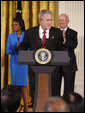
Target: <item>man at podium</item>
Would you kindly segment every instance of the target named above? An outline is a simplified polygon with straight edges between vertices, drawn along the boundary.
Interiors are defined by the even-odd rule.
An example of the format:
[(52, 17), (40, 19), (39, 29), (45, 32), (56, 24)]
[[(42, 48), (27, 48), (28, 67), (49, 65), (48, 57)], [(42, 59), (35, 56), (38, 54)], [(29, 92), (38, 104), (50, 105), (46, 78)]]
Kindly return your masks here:
[[(23, 41), (20, 45), (19, 48), (19, 50), (28, 50), (29, 47), (31, 51), (32, 50), (36, 51), (36, 50), (41, 48), (45, 48), (51, 51), (56, 50), (58, 50), (59, 42), (60, 39), (62, 39), (62, 34), (60, 30), (58, 28), (52, 27), (53, 15), (51, 11), (47, 10), (42, 10), (38, 15), (40, 25), (35, 27), (32, 27), (26, 31), (24, 36)], [(30, 66), (29, 67), (29, 78), (31, 90), (32, 104), (34, 104), (34, 100), (35, 86), (35, 80), (36, 82), (35, 74), (32, 70)], [(52, 88), (53, 90), (53, 85)]]

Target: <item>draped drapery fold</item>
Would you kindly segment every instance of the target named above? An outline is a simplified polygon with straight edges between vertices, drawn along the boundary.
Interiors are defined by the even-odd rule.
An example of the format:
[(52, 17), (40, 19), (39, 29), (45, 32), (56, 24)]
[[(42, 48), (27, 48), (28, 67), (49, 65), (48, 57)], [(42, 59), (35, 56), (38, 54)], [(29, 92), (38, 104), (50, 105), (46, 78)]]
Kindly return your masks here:
[(12, 24), (13, 16), (14, 18), (16, 11), (15, 13), (16, 9), (16, 1), (1, 1), (1, 88), (6, 85), (11, 81), (10, 78), (10, 74), (9, 61), (9, 57), (11, 56), (7, 56), (6, 53), (6, 44), (7, 38), (9, 33), (12, 33)]
[[(8, 35), (8, 34), (13, 32), (12, 25), (13, 18), (15, 17), (17, 6), (17, 1), (1, 1), (1, 88), (3, 88), (3, 86), (4, 86), (11, 83), (10, 72), (9, 64), (9, 60), (10, 56), (7, 56), (6, 53), (6, 43)], [(38, 17), (38, 13), (43, 9), (47, 9), (52, 11), (53, 13), (53, 26), (57, 27), (56, 24), (57, 26), (57, 22), (56, 18), (57, 20), (58, 10), (58, 2), (56, 1), (22, 1), (22, 17), (25, 23), (25, 28), (27, 29), (31, 27), (33, 27), (39, 25)]]
[(38, 17), (38, 13), (43, 9), (47, 9), (52, 11), (53, 13), (53, 26), (56, 26), (58, 22), (57, 23), (58, 9), (58, 2), (56, 1), (22, 1), (22, 16), (25, 22), (26, 29), (30, 28), (31, 27), (37, 26), (39, 24)]

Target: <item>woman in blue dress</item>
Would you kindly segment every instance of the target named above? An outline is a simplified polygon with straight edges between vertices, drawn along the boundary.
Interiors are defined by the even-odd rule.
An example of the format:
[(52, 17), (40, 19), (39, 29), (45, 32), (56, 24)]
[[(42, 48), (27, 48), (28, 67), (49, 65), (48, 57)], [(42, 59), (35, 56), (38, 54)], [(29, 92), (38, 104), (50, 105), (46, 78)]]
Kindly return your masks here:
[(18, 49), (19, 44), (23, 41), (24, 33), (25, 29), (24, 22), (22, 19), (14, 18), (13, 21), (13, 27), (14, 31), (13, 33), (8, 35), (7, 45), (6, 47), (6, 51), (7, 55), (11, 55), (10, 60), (10, 68), (11, 76), (12, 84), (18, 86), (19, 86), (24, 102), (24, 109), (27, 113), (28, 111), (28, 93), (27, 89), (28, 79), (28, 65), (21, 65), (17, 63)]

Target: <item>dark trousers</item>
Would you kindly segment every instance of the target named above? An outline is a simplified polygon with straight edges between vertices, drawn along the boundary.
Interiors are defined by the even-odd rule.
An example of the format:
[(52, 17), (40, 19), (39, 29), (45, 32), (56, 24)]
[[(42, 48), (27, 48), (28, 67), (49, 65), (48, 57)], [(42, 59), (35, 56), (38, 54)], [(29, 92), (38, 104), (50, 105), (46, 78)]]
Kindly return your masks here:
[(62, 77), (64, 77), (64, 94), (69, 94), (70, 92), (74, 92), (74, 88), (75, 78), (75, 72), (59, 72), (55, 71), (52, 75), (52, 82), (51, 86), (52, 92), (52, 96), (61, 96), (61, 87)]

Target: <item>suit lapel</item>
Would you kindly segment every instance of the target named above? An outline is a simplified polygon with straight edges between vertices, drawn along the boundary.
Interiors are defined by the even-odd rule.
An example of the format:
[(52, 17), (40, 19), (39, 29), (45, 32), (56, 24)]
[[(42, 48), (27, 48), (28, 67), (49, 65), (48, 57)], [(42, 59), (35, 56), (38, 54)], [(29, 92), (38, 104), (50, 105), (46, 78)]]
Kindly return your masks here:
[(70, 32), (69, 26), (66, 31), (66, 35), (68, 35)]
[(36, 41), (39, 42), (37, 43), (41, 45), (42, 41), (39, 35), (39, 26), (37, 26), (35, 30), (35, 35)]
[(49, 45), (52, 35), (52, 30), (50, 28), (49, 33), (49, 37), (50, 38), (46, 39), (46, 45)]
[(51, 29), (49, 31), (49, 37), (50, 38), (46, 39), (46, 45), (50, 45), (52, 43), (52, 39), (56, 37), (54, 37), (54, 32), (51, 26)]
[(68, 27), (66, 31), (66, 39), (69, 38), (70, 38), (70, 33), (71, 35), (70, 30), (70, 28)]
[(52, 27), (49, 32), (49, 40), (54, 37), (52, 36), (54, 35), (52, 31)]
[(37, 26), (35, 30), (35, 36), (38, 40), (39, 36), (39, 26)]

